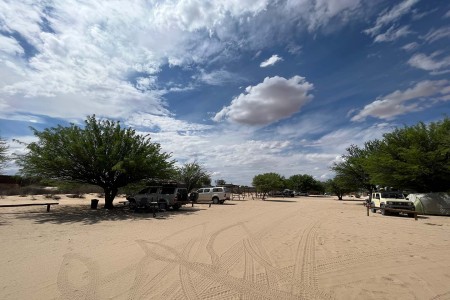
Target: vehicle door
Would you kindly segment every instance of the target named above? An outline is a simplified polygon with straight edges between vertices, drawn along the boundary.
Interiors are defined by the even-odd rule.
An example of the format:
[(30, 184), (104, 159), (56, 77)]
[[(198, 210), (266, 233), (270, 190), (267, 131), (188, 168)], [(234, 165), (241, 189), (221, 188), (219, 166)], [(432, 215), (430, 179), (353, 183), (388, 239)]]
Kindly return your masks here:
[(199, 199), (197, 200), (204, 201), (211, 201), (212, 197), (211, 196), (211, 189), (209, 188), (205, 188), (201, 189), (202, 191), (202, 193), (199, 193)]

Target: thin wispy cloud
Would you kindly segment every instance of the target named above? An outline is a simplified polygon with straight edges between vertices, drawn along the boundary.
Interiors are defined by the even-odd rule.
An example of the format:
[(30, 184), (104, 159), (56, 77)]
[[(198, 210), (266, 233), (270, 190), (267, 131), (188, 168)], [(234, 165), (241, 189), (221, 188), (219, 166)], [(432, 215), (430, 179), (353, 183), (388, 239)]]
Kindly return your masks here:
[(283, 59), (277, 55), (275, 55), (277, 54), (273, 55), (265, 61), (261, 62), (260, 67), (263, 68), (275, 65), (277, 63), (283, 61)]

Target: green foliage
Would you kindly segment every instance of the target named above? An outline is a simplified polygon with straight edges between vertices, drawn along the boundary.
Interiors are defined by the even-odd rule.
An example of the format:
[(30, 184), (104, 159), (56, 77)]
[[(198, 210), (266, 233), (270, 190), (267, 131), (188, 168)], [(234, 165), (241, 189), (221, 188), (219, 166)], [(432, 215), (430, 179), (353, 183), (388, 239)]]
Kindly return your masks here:
[(290, 177), (286, 180), (286, 184), (288, 188), (296, 191), (303, 192), (309, 192), (314, 191), (321, 192), (325, 189), (324, 188), (321, 182), (313, 178), (311, 175), (305, 174), (302, 175), (298, 174), (299, 175), (294, 175)]
[(410, 189), (420, 192), (441, 192), (450, 190), (450, 118), (445, 118), (444, 120), (426, 125), (421, 122), (414, 126), (397, 129), (390, 133), (385, 134), (383, 140), (379, 143), (379, 147), (374, 150), (364, 163), (367, 171), (370, 174), (372, 182), (383, 186), (390, 186), (405, 189)]
[(339, 179), (339, 185), (348, 190), (354, 190), (364, 189), (371, 193), (374, 187), (372, 183), (370, 175), (365, 167), (366, 160), (378, 146), (379, 142), (377, 141), (365, 143), (365, 148), (363, 149), (353, 145), (346, 149), (347, 153), (342, 156), (342, 161), (333, 165), (332, 170), (335, 171), (336, 175)]
[(38, 141), (27, 145), (28, 153), (18, 158), (17, 162), (21, 168), (21, 173), (30, 176), (39, 176), (57, 180), (91, 184), (102, 187), (105, 193), (105, 208), (112, 208), (114, 199), (119, 188), (146, 178), (166, 178), (173, 169), (173, 161), (169, 161), (171, 155), (161, 152), (159, 144), (151, 142), (149, 137), (136, 134), (132, 128), (122, 128), (119, 122), (107, 120), (96, 120), (95, 116), (89, 116), (85, 122), (85, 127), (81, 128), (73, 124), (68, 127), (58, 126), (41, 131), (31, 128)]
[(188, 191), (198, 188), (202, 186), (209, 186), (211, 183), (211, 176), (201, 165), (194, 161), (193, 163), (187, 163), (182, 166), (176, 170), (175, 178), (179, 181), (185, 183)]
[(285, 178), (280, 175), (276, 173), (263, 173), (265, 174), (261, 174), (257, 175), (253, 178), (252, 185), (256, 188), (258, 192), (267, 193), (271, 191), (279, 190), (283, 189), (283, 188), (285, 184)]
[(226, 185), (226, 181), (222, 179), (218, 179), (217, 181), (216, 179), (216, 186), (222, 186)]
[(341, 177), (336, 176), (338, 177), (336, 177), (325, 182), (325, 187), (326, 191), (334, 194), (339, 198), (337, 199), (342, 200), (343, 195), (352, 191), (354, 190), (352, 188), (347, 186), (345, 180)]
[(5, 167), (8, 160), (7, 151), (9, 147), (8, 146), (5, 140), (0, 137), (0, 175), (2, 170)]

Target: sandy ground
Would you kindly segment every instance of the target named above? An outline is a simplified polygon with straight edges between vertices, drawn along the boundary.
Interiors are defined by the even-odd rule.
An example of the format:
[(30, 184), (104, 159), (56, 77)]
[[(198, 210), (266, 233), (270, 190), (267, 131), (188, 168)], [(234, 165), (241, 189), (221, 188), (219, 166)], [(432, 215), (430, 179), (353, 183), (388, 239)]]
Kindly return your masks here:
[[(293, 198), (275, 198), (264, 201), (251, 199), (228, 201), (223, 205), (184, 207), (177, 212), (171, 211), (158, 214), (154, 219), (151, 213), (134, 213), (123, 207), (112, 211), (90, 209), (91, 195), (84, 199), (68, 199), (64, 197), (48, 213), (45, 206), (0, 208), (0, 299), (335, 299), (450, 299), (450, 217), (420, 216), (419, 220), (400, 216), (367, 215), (361, 201), (339, 201), (334, 198), (299, 197)], [(46, 202), (40, 195), (35, 198), (0, 198), (0, 204), (15, 203)]]

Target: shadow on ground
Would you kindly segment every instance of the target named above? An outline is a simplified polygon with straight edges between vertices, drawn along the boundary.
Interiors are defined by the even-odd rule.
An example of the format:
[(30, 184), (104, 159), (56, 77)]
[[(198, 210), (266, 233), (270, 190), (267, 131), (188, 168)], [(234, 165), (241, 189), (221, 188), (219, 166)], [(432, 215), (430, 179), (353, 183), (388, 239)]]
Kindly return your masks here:
[(24, 210), (15, 212), (11, 212), (8, 214), (14, 214), (14, 217), (20, 219), (28, 219), (33, 221), (38, 224), (51, 223), (57, 224), (76, 223), (81, 223), (86, 225), (90, 225), (100, 223), (106, 221), (137, 220), (152, 220), (170, 219), (179, 215), (194, 215), (203, 210), (208, 209), (207, 207), (183, 207), (176, 211), (170, 210), (156, 213), (156, 217), (153, 217), (153, 212), (135, 212), (127, 207), (116, 207), (115, 209), (111, 210), (102, 209), (92, 210), (89, 207), (78, 205), (72, 206), (61, 206), (50, 211), (51, 212), (32, 210)]
[(293, 200), (289, 200), (273, 199), (266, 199), (262, 201), (267, 202), (280, 202), (291, 203), (295, 203), (298, 201)]

